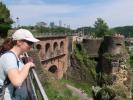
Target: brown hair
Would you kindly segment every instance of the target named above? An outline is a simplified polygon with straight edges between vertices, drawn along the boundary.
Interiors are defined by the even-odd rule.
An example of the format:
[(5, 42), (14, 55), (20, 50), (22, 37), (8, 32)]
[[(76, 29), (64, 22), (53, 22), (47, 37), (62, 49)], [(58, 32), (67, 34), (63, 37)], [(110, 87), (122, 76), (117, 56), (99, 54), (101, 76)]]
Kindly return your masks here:
[(15, 41), (14, 41), (10, 38), (9, 38), (5, 40), (0, 47), (0, 54), (1, 54), (11, 49), (16, 43)]

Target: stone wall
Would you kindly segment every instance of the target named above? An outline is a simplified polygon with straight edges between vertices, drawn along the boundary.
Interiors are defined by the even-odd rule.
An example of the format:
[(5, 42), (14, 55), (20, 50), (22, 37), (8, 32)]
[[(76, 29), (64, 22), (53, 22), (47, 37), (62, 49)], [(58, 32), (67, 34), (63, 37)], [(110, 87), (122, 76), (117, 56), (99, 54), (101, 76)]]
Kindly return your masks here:
[[(117, 66), (118, 68), (121, 64), (122, 63), (126, 64), (127, 63), (128, 55), (128, 54), (125, 48), (124, 37), (120, 36), (121, 37), (115, 36), (110, 37), (112, 36), (107, 36), (105, 37), (104, 38), (104, 39), (101, 45), (99, 50), (100, 62), (99, 61), (101, 68), (102, 66), (103, 71), (109, 73), (113, 73), (111, 72), (116, 71), (115, 69), (118, 69)], [(104, 69), (110, 69), (110, 72), (107, 72), (109, 71)], [(111, 68), (114, 68), (114, 71), (113, 69)]]
[(101, 45), (101, 49), (104, 51), (99, 52), (103, 54), (103, 53), (108, 52), (112, 54), (115, 54), (124, 53), (123, 48), (125, 48), (124, 37), (123, 36), (117, 37), (119, 36), (106, 36), (105, 35), (104, 40)]
[(101, 44), (103, 40), (104, 39), (98, 38), (100, 39), (83, 39), (83, 46), (86, 50), (89, 56), (94, 57), (98, 57), (99, 54), (98, 54)]

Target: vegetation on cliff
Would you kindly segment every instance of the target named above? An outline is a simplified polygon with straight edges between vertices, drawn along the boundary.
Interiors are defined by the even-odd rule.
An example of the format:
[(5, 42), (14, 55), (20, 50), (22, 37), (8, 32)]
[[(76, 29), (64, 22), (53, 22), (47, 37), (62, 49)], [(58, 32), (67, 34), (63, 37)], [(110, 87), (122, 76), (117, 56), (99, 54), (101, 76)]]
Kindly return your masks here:
[(96, 67), (96, 61), (94, 59), (90, 59), (90, 58), (86, 52), (84, 48), (83, 50), (82, 44), (77, 43), (76, 45), (75, 43), (75, 57), (78, 61), (80, 65), (82, 71), (83, 70), (81, 73), (83, 74), (84, 73), (86, 77), (85, 81), (86, 80), (87, 80), (92, 84), (94, 84), (92, 85), (96, 84), (96, 74), (95, 67), (96, 69), (95, 65)]
[(131, 67), (133, 68), (133, 53), (131, 52), (129, 52), (130, 60), (129, 59)]
[(96, 85), (96, 72), (95, 70), (96, 62), (95, 60), (90, 58), (83, 47), (82, 44), (78, 43), (75, 43), (74, 47), (74, 51), (72, 55), (71, 56), (71, 67), (69, 67), (69, 69), (67, 71), (67, 80), (71, 81), (72, 85), (78, 88), (79, 88), (90, 96), (92, 96), (92, 86), (95, 85)]

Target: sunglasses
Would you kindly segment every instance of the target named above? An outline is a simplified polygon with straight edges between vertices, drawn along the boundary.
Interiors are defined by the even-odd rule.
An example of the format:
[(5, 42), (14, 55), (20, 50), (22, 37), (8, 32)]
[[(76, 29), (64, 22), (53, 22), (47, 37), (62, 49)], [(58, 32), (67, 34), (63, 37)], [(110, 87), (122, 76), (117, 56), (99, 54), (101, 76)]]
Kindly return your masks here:
[(21, 40), (24, 42), (25, 42), (30, 46), (34, 44), (33, 42), (25, 40)]

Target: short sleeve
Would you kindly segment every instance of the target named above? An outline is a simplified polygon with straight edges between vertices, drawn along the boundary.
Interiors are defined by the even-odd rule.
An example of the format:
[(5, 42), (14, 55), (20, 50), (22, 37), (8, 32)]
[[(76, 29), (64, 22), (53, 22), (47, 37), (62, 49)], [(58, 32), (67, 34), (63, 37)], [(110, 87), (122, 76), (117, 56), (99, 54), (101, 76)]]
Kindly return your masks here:
[(11, 53), (6, 53), (1, 56), (2, 62), (2, 66), (4, 70), (6, 73), (11, 69), (17, 69), (18, 67), (17, 63), (17, 59), (15, 55)]

